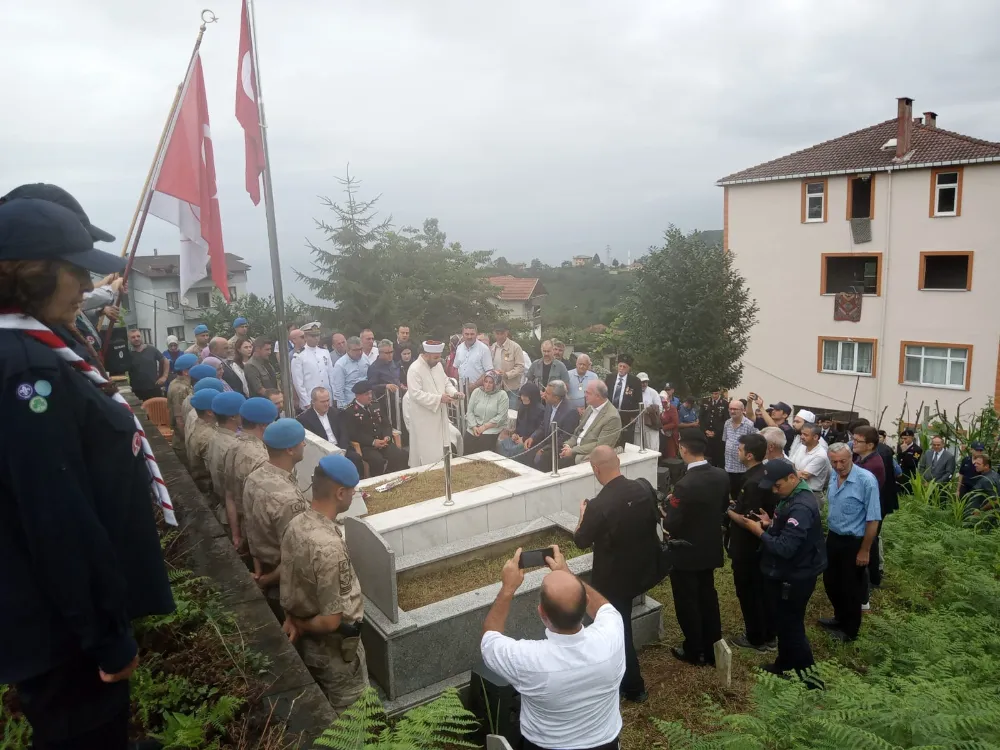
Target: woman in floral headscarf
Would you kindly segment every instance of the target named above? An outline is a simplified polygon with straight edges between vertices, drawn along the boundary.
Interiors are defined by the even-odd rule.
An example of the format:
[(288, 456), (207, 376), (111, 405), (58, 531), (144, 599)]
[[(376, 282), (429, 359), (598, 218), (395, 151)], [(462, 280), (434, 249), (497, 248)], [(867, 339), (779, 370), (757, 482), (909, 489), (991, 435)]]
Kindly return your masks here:
[(509, 399), (505, 391), (499, 385), (501, 376), (495, 371), (491, 370), (484, 375), (483, 384), (472, 392), (467, 406), (466, 421), (466, 431), (464, 437), (464, 455), (478, 452), (495, 450), (498, 435), (508, 422)]

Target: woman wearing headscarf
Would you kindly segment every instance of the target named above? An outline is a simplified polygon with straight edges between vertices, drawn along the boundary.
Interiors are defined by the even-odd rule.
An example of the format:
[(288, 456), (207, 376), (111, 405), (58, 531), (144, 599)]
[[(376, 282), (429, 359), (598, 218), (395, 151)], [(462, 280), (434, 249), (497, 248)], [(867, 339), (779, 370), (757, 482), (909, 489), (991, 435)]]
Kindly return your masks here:
[(527, 382), (519, 389), (519, 402), (517, 416), (513, 430), (503, 430), (497, 442), (497, 452), (505, 456), (510, 457), (523, 452), (523, 440), (528, 437), (541, 425), (544, 415), (544, 407), (541, 401), (541, 393), (536, 383)]
[(500, 376), (496, 371), (491, 370), (484, 374), (483, 384), (472, 392), (467, 406), (466, 417), (466, 431), (464, 437), (464, 451), (466, 455), (479, 452), (495, 450), (499, 433), (508, 424), (509, 398), (503, 388), (499, 386)]
[(233, 389), (224, 379), (224, 369), (222, 360), (213, 356), (208, 356), (203, 358), (201, 363), (215, 368), (216, 372), (216, 376), (224, 385), (224, 392), (232, 391)]

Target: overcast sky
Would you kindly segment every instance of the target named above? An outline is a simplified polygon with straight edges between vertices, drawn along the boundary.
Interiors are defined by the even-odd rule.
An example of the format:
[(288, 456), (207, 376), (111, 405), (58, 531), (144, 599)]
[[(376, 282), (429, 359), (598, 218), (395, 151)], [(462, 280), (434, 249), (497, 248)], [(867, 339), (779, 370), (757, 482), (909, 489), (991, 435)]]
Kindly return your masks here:
[[(311, 219), (326, 216), (316, 196), (339, 197), (336, 178), (349, 162), (367, 197), (381, 193), (381, 210), (400, 226), (436, 216), (449, 237), (469, 249), (494, 249), (511, 260), (541, 259), (554, 265), (574, 254), (600, 252), (609, 244), (616, 257), (642, 253), (671, 221), (686, 229), (722, 228), (722, 190), (713, 183), (725, 174), (895, 116), (895, 96), (913, 96), (915, 111), (935, 110), (941, 127), (1000, 141), (999, 2), (756, 0), (679, 2), (668, 0), (512, 0), (493, 4), (455, 0), (370, 0), (360, 3), (285, 0), (257, 0), (258, 35), (286, 292), (306, 296), (291, 269), (309, 270), (305, 238), (321, 239)], [(174, 92), (194, 41), (201, 9), (209, 4), (220, 19), (206, 33), (202, 49), (216, 157), (226, 249), (249, 260), (251, 290), (270, 291), (264, 206), (254, 208), (243, 186), (243, 135), (234, 115), (240, 0), (94, 0), (0, 1), (0, 44), (6, 68), (0, 93), (0, 194), (22, 182), (47, 181), (64, 186), (79, 198), (96, 224), (124, 237)], [(139, 253), (177, 252), (177, 229), (151, 217)]]

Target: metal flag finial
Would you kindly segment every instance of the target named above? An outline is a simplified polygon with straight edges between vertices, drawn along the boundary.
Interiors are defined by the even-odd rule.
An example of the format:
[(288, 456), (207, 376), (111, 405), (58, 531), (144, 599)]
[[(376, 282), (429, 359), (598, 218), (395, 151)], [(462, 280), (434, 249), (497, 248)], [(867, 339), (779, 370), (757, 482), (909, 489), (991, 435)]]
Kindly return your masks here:
[(218, 18), (211, 9), (205, 9), (201, 12), (202, 26), (203, 30), (207, 24), (217, 22)]

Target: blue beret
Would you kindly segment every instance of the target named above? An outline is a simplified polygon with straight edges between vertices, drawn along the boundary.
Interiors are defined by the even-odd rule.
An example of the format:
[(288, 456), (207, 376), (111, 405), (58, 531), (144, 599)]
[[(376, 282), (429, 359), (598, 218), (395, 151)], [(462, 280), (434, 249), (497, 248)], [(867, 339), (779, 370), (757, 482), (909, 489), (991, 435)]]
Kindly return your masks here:
[(278, 417), (279, 413), (277, 407), (270, 399), (261, 397), (252, 397), (244, 402), (239, 410), (239, 414), (243, 419), (253, 423), (267, 425), (275, 421)]
[(203, 390), (211, 390), (220, 393), (224, 391), (224, 383), (220, 380), (214, 377), (206, 377), (199, 380), (195, 385), (193, 389), (194, 393), (197, 393)]
[(183, 354), (177, 358), (174, 363), (174, 370), (177, 372), (182, 372), (190, 370), (198, 364), (197, 356), (193, 354)]
[(372, 391), (372, 387), (368, 380), (362, 380), (352, 385), (352, 392), (355, 394), (361, 394), (366, 393)]
[(209, 330), (206, 324), (200, 324), (195, 327), (193, 331), (195, 335), (209, 333)]
[(211, 409), (215, 414), (227, 417), (231, 417), (236, 416), (247, 399), (241, 394), (234, 391), (216, 393), (213, 400)]
[[(210, 365), (198, 364), (191, 367), (189, 374), (193, 381), (196, 382), (204, 378), (210, 378), (215, 377), (217, 373), (216, 369)], [(194, 354), (184, 355), (185, 356), (191, 356), (197, 358)]]
[(220, 393), (211, 389), (205, 389), (193, 394), (191, 398), (191, 405), (197, 410), (212, 410), (214, 398)]
[(263, 442), (270, 448), (280, 450), (292, 448), (302, 443), (305, 439), (305, 429), (297, 420), (289, 418), (282, 418), (267, 426), (263, 435)]
[(345, 487), (354, 487), (360, 482), (360, 478), (357, 468), (346, 456), (338, 454), (331, 454), (321, 458), (318, 463), (320, 469), (333, 481)]
[(241, 326), (248, 326), (248, 320), (244, 317), (239, 317), (234, 320), (233, 324), (234, 328)]

